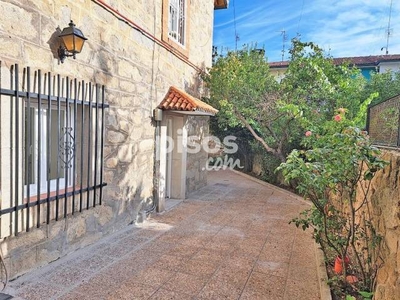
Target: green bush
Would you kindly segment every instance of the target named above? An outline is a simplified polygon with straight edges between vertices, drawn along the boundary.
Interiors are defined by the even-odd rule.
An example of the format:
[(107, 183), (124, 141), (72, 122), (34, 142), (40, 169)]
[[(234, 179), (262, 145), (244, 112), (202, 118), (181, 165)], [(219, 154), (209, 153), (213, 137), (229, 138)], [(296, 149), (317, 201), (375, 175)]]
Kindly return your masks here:
[[(372, 179), (378, 170), (382, 169), (387, 163), (379, 158), (379, 150), (372, 146), (367, 133), (354, 126), (353, 122), (346, 120), (346, 109), (340, 108), (331, 120), (319, 123), (309, 124), (309, 130), (305, 132), (303, 143), (305, 150), (293, 150), (289, 155), (286, 162), (281, 164), (279, 168), (287, 181), (296, 180), (298, 192), (313, 203), (313, 208), (304, 212), (297, 218), (291, 221), (297, 226), (305, 229), (312, 227), (315, 240), (319, 243), (326, 254), (334, 254), (340, 257), (350, 257), (352, 262), (351, 267), (347, 266), (343, 263), (343, 273), (338, 277), (342, 284), (346, 285), (346, 275), (353, 274), (360, 278), (357, 289), (364, 291), (372, 291), (374, 279), (378, 265), (376, 253), (380, 238), (376, 233), (370, 220), (370, 216), (361, 213), (365, 207), (369, 204), (367, 196)], [(364, 188), (360, 190), (361, 183)]]

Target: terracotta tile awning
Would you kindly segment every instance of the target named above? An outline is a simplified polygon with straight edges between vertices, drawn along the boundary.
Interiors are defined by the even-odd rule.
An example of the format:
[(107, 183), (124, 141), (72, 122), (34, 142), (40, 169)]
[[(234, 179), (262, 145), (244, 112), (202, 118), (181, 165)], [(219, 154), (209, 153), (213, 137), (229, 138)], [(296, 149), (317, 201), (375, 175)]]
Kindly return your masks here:
[(161, 109), (167, 111), (173, 111), (180, 112), (193, 115), (209, 115), (213, 116), (219, 111), (210, 105), (200, 100), (195, 98), (183, 91), (175, 87), (171, 86), (168, 92), (162, 102), (157, 107)]

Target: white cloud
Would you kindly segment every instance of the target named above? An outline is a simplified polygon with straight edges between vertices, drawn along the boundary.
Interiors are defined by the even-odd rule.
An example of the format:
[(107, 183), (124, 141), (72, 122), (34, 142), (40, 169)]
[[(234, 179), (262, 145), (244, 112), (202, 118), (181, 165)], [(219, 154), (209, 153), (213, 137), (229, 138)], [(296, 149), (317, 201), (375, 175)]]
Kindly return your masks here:
[[(380, 49), (386, 45), (386, 29), (389, 17), (389, 6), (385, 6), (381, 1), (358, 0), (354, 1), (336, 1), (338, 5), (334, 5), (321, 12), (321, 17), (317, 21), (317, 26), (310, 29), (307, 35), (308, 39), (314, 41), (326, 49), (331, 49), (331, 54), (336, 57), (345, 56), (354, 56), (365, 55), (384, 54)], [(400, 28), (400, 22), (394, 16), (400, 12), (400, 4), (393, 5), (391, 29), (395, 27)], [(398, 52), (399, 49), (394, 32), (390, 39), (389, 48), (390, 53)], [(326, 17), (330, 14), (331, 18)]]
[[(280, 60), (282, 47), (282, 36), (280, 31), (285, 29), (288, 39), (285, 44), (286, 50), (290, 45), (290, 39), (294, 37), (299, 33), (303, 41), (312, 41), (330, 52), (334, 57), (385, 54), (380, 49), (386, 45), (386, 30), (388, 25), (390, 0), (336, 0), (332, 1), (320, 0), (276, 1), (254, 0), (250, 2), (245, 0), (235, 0), (236, 8), (236, 30), (240, 38), (238, 46), (257, 42), (260, 46), (265, 45), (270, 61)], [(216, 21), (214, 41), (215, 45), (228, 47), (233, 50), (235, 46), (235, 31), (233, 27), (233, 9), (231, 0), (231, 8), (224, 12), (224, 16), (220, 20), (216, 12)], [(400, 53), (400, 17), (400, 1), (393, 0), (391, 26), (392, 30), (389, 43), (389, 54)]]

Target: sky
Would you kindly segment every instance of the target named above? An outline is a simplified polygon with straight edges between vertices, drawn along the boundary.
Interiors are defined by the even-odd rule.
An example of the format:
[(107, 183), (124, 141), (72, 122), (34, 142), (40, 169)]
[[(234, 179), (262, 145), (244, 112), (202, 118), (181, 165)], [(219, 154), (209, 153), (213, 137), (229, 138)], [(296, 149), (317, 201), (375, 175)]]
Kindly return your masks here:
[[(386, 53), (388, 25), (390, 15), (390, 34), (388, 50), (388, 54), (400, 54), (400, 1), (392, 0), (392, 9), (390, 14), (391, 0), (269, 0), (230, 0), (228, 9), (216, 10), (214, 16), (214, 28), (213, 45), (218, 47), (219, 53), (225, 53), (229, 50), (235, 50), (237, 37), (237, 49), (241, 49), (244, 44), (257, 45), (257, 48), (264, 48), (269, 62), (281, 61), (283, 45), (285, 46), (284, 60), (288, 60), (291, 40), (297, 36), (304, 42), (314, 42), (326, 51), (326, 53), (334, 57), (344, 57), (378, 55), (382, 55)], [(287, 39), (283, 42), (283, 30)]]

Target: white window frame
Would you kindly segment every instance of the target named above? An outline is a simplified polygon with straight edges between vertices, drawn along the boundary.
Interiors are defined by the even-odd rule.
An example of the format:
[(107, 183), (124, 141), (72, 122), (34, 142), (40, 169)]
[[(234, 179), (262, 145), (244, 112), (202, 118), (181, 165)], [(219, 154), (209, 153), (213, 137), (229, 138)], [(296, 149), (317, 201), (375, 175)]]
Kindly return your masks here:
[[(33, 182), (29, 184), (29, 197), (35, 196), (38, 194), (43, 194), (48, 192), (48, 181), (47, 177), (48, 173), (47, 156), (48, 158), (47, 147), (48, 135), (50, 131), (47, 127), (47, 115), (48, 108), (46, 103), (42, 103), (41, 113), (39, 113), (38, 104), (36, 103), (31, 103), (30, 108), (35, 110), (33, 115), (30, 116), (35, 119), (31, 120), (31, 124), (34, 124), (34, 132), (33, 136), (31, 135), (31, 144), (35, 146), (33, 150), (32, 167), (33, 177)], [(59, 190), (64, 190), (66, 181), (65, 180), (65, 172), (62, 172), (60, 177), (50, 180), (50, 192), (53, 192), (57, 190), (57, 180), (58, 182)], [(41, 153), (38, 153), (38, 118), (41, 117)], [(60, 106), (60, 113), (64, 114), (64, 123), (61, 128), (66, 128), (66, 106)], [(69, 168), (68, 175), (68, 188), (72, 186), (72, 168)], [(69, 125), (74, 131), (73, 124), (73, 115), (69, 114)], [(51, 109), (53, 117), (57, 112), (57, 105), (52, 105)], [(24, 183), (24, 195), (28, 196), (28, 184)], [(40, 166), (40, 187), (38, 192), (38, 172)], [(52, 146), (55, 147), (58, 145), (58, 141), (52, 140)], [(40, 155), (42, 165), (38, 166), (38, 159)], [(75, 157), (72, 157), (71, 164), (73, 164)], [(60, 131), (61, 136), (65, 134)], [(26, 104), (24, 108), (28, 108)], [(25, 134), (31, 134), (29, 133), (25, 132)]]
[(186, 30), (186, 17), (187, 13), (186, 9), (187, 5), (186, 4), (186, 0), (169, 0), (169, 7), (168, 11), (169, 15), (168, 22), (168, 34), (169, 38), (173, 40), (180, 45), (185, 46)]

